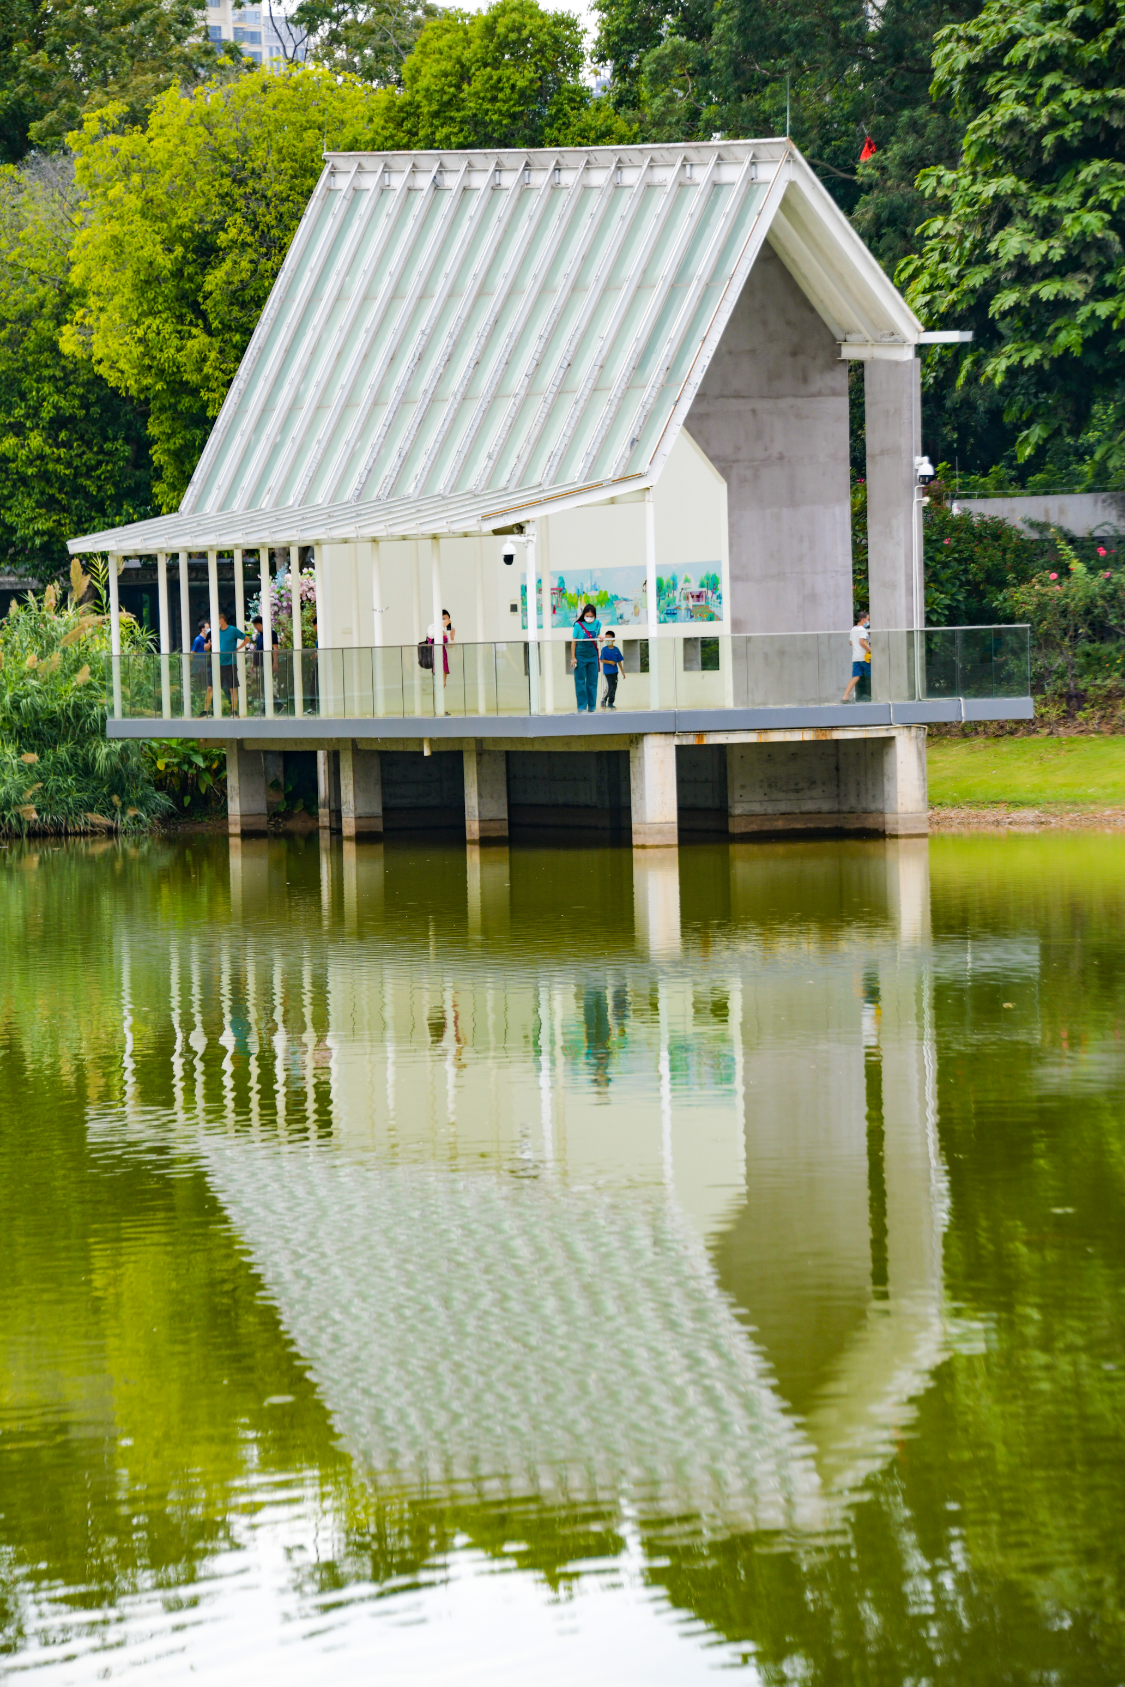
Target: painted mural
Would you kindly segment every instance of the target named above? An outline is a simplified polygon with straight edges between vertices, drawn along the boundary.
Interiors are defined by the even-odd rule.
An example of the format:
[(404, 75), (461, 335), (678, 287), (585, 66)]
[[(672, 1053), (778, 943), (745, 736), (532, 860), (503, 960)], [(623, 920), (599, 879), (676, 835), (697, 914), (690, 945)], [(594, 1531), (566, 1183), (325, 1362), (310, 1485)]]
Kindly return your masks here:
[[(554, 574), (550, 575), (550, 627), (570, 629), (583, 603), (594, 602), (604, 628), (646, 625), (648, 619), (645, 571), (641, 566), (594, 567), (573, 575)], [(691, 623), (720, 621), (723, 616), (721, 565), (717, 560), (688, 565), (676, 572), (657, 576), (658, 619), (662, 623)], [(544, 584), (542, 576), (538, 581), (537, 607), (540, 627), (544, 625)], [(527, 582), (521, 584), (522, 627), (527, 628)]]

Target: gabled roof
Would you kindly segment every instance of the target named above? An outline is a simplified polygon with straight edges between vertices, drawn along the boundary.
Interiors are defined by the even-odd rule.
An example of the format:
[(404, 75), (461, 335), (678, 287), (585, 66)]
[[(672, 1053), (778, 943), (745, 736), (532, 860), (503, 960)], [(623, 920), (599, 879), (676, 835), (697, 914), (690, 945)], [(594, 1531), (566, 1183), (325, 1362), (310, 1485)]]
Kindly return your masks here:
[(455, 505), (478, 531), (493, 510), (568, 493), (604, 498), (620, 483), (647, 485), (659, 473), (766, 236), (840, 342), (908, 356), (922, 327), (798, 153), (783, 139), (688, 145), (499, 153), (331, 154), (177, 515), (73, 540), (71, 549), (193, 549), (255, 541), (448, 531)]

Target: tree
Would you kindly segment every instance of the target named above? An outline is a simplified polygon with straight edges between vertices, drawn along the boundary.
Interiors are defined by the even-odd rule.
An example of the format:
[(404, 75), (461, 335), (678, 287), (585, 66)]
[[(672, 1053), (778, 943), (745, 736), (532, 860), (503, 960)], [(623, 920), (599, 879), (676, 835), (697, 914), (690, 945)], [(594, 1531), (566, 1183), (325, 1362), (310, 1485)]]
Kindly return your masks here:
[[(601, 23), (594, 52), (611, 70), (611, 97), (623, 112), (635, 113), (644, 134), (658, 140), (708, 139), (716, 132), (739, 136), (790, 134), (889, 269), (912, 249), (913, 232), (924, 211), (913, 181), (923, 165), (955, 157), (961, 132), (948, 107), (929, 93), (934, 32), (976, 10), (974, 0), (887, 0), (879, 7), (851, 0), (597, 0)], [(878, 148), (868, 163), (857, 162), (869, 136)]]
[(600, 144), (629, 138), (630, 128), (605, 101), (595, 99), (580, 77), (585, 63), (581, 29), (569, 13), (544, 11), (534, 0), (495, 0), (488, 10), (473, 17), (451, 9), (426, 25), (403, 69), (404, 93), (395, 105), (395, 128), (401, 145), (419, 147), (523, 147)]
[(111, 104), (121, 106), (129, 123), (141, 124), (157, 97), (170, 87), (190, 88), (215, 75), (224, 64), (234, 73), (243, 61), (235, 45), (215, 46), (208, 40), (203, 0), (100, 0), (96, 8), (77, 0), (43, 1), (33, 9), (25, 4), (22, 38), (13, 43), (14, 93), (31, 116), (26, 135), (32, 145), (57, 146), (86, 114)]
[(33, 157), (21, 166), (0, 169), (0, 553), (7, 567), (46, 580), (66, 563), (66, 539), (73, 533), (151, 515), (151, 472), (143, 412), (134, 402), (113, 390), (86, 359), (69, 356), (60, 349), (60, 334), (75, 303), (69, 277), (70, 251), (80, 220), (71, 158)]
[(424, 24), (440, 14), (434, 0), (301, 0), (286, 20), (294, 41), (300, 40), (312, 60), (378, 86), (401, 86), (403, 65), (414, 48)]
[(119, 391), (147, 408), (149, 440), (159, 479), (153, 492), (162, 510), (177, 508), (322, 167), (323, 150), (377, 147), (392, 139), (387, 102), (393, 98), (313, 67), (245, 76), (186, 94), (172, 88), (158, 99), (145, 131), (129, 126), (121, 106), (107, 106), (88, 116), (75, 141), (78, 184), (86, 200), (89, 220), (76, 239), (71, 279), (81, 299), (65, 335), (65, 344)]
[(935, 95), (949, 100), (966, 125), (960, 160), (924, 171), (920, 184), (940, 209), (924, 228), (924, 250), (898, 270), (913, 306), (931, 326), (943, 321), (975, 330), (976, 342), (960, 359), (959, 380), (977, 376), (1005, 393), (1007, 419), (1020, 427), (1017, 448), (1020, 461), (1084, 430), (1099, 404), (1107, 421), (1094, 458), (1113, 472), (1125, 468), (1125, 53), (1125, 23), (1116, 0), (988, 0), (977, 17), (942, 32), (935, 55)]

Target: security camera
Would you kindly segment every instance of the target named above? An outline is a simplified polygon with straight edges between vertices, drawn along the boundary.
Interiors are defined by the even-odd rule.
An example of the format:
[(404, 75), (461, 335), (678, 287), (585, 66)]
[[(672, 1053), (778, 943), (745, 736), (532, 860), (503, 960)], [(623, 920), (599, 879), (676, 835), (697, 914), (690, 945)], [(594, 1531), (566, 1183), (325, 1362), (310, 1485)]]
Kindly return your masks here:
[(506, 546), (503, 552), (503, 562), (505, 566), (513, 566), (515, 561), (515, 550), (513, 546)]
[(927, 455), (923, 455), (915, 458), (914, 463), (917, 482), (922, 485), (929, 485), (935, 478), (935, 471)]

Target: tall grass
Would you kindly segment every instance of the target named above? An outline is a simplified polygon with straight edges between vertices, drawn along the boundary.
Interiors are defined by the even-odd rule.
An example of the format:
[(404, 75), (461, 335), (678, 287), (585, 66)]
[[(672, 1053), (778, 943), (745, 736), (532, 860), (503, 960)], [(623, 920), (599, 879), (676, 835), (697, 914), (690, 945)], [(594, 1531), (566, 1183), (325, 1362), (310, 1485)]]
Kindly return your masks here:
[[(108, 623), (100, 593), (87, 603), (91, 582), (76, 562), (72, 570), (72, 592), (63, 606), (55, 587), (14, 604), (0, 624), (0, 834), (141, 831), (172, 805), (155, 787), (150, 766), (139, 743), (106, 738)], [(122, 615), (123, 650), (144, 649), (148, 638), (130, 617)]]

